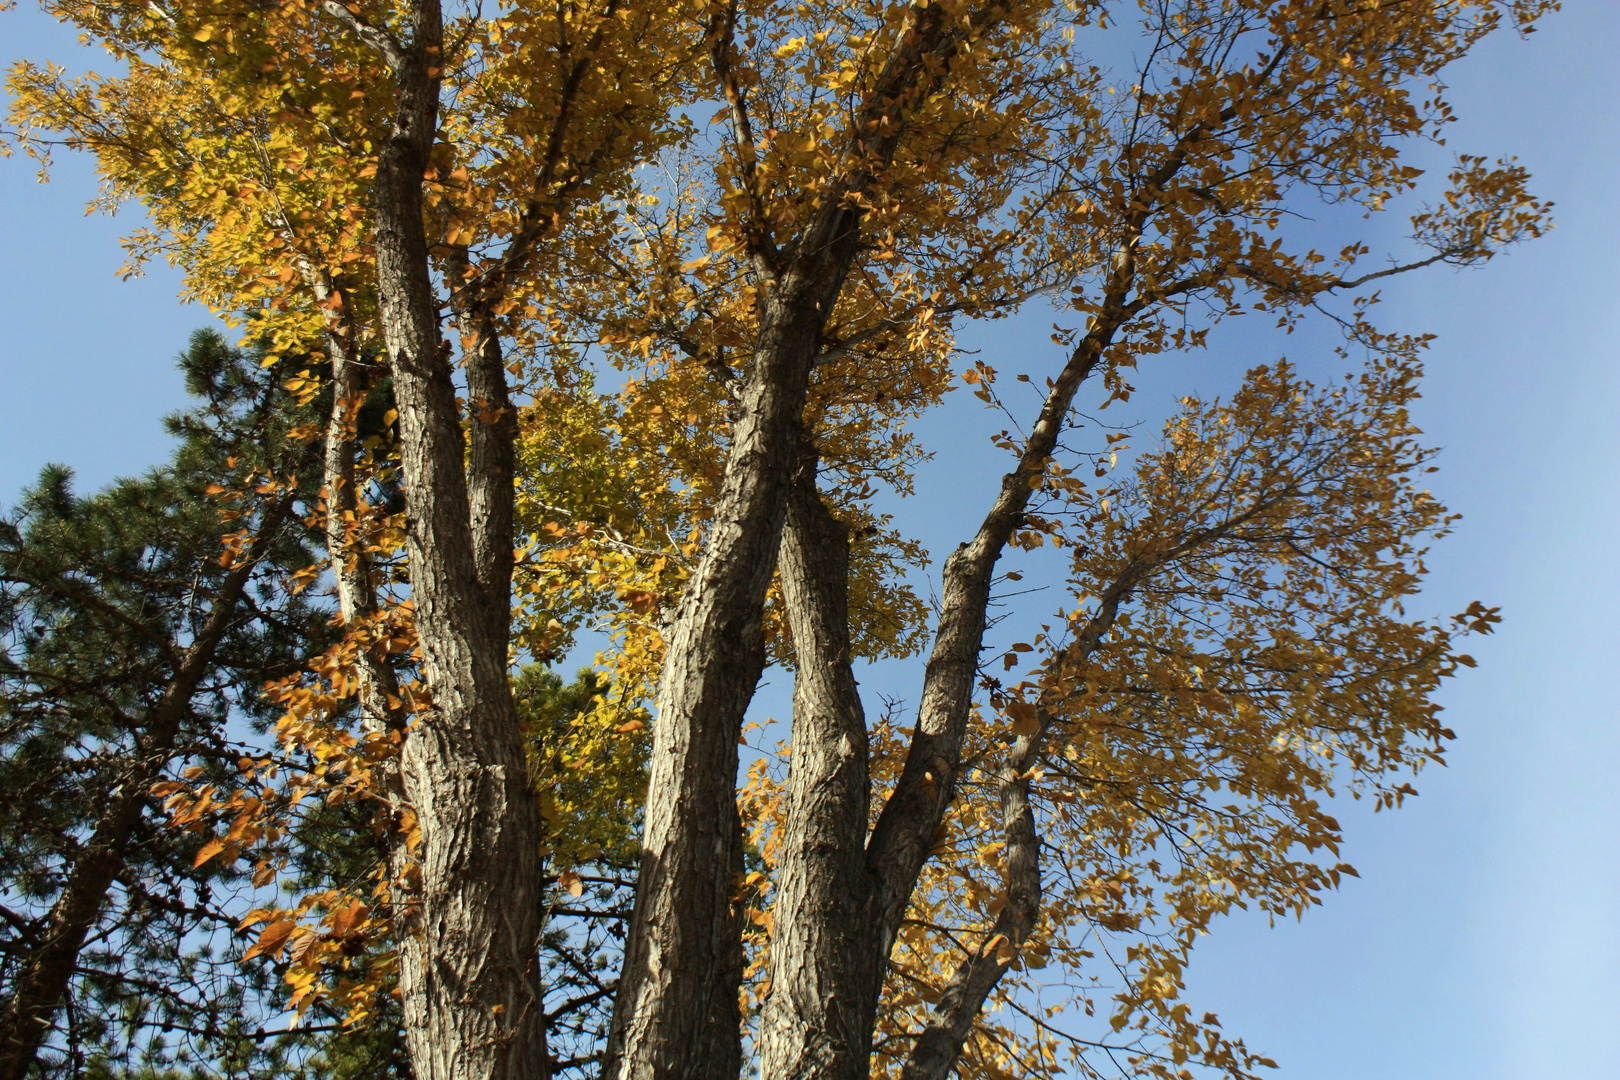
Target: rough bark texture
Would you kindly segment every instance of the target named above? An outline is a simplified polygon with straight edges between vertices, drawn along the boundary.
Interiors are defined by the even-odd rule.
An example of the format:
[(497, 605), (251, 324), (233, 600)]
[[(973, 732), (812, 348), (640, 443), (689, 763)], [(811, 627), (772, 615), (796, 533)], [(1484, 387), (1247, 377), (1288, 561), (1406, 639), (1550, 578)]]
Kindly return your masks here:
[(526, 771), (521, 732), (508, 681), (509, 604), (505, 590), (494, 603), (479, 573), (465, 466), (465, 447), (447, 347), (440, 337), (422, 213), (422, 180), (436, 131), (443, 24), (437, 0), (415, 0), (409, 14), (410, 41), (379, 44), (394, 72), (397, 99), (394, 129), (379, 155), (376, 183), (376, 251), (381, 318), (400, 419), (402, 472), (407, 492), (407, 543), (417, 624), (433, 705), (405, 742), (402, 786), (421, 824), (421, 882), (414, 925), (402, 951), (401, 986), (413, 1067), (418, 1080), (498, 1080), (546, 1076), (547, 1064), (536, 960), (541, 919), (540, 816)]
[[(773, 974), (772, 997), (803, 1003), (804, 1015), (781, 1016), (780, 1023), (794, 1027), (779, 1034), (768, 1015), (761, 1037), (796, 1047), (761, 1073), (769, 1080), (782, 1076), (815, 1075), (833, 1080), (860, 1080), (869, 1074), (869, 1057), (847, 1051), (838, 1034), (849, 1017), (861, 1017), (867, 1051), (890, 953), (937, 829), (952, 800), (970, 710), (994, 568), (1008, 540), (1021, 523), (1031, 494), (1030, 480), (1045, 469), (1077, 389), (1095, 369), (1126, 314), (1121, 301), (1130, 280), (1129, 260), (1114, 278), (1103, 317), (1076, 349), (1053, 385), (1016, 468), (1004, 478), (1000, 493), (973, 540), (957, 549), (946, 562), (941, 617), (926, 670), (919, 719), (903, 772), (864, 848), (863, 911), (837, 933), (793, 932), (814, 939), (821, 953), (817, 967), (795, 966)], [(948, 1072), (962, 1043), (955, 1030), (976, 1016), (981, 994), (964, 1021), (954, 1014), (938, 1034), (927, 1036), (931, 1061), (949, 1056)], [(844, 990), (852, 998), (818, 997), (808, 981), (817, 969), (845, 973)], [(971, 1001), (981, 984), (986, 995), (996, 981), (964, 970), (961, 1001)], [(1015, 792), (1004, 792), (1004, 811), (1012, 825), (1023, 821)], [(818, 1073), (796, 1071), (800, 1062), (837, 1064)], [(1033, 884), (1023, 883), (1019, 891), (1039, 895), (1038, 863)], [(1017, 924), (1027, 934), (1032, 917)], [(795, 714), (794, 747), (800, 746)], [(1007, 919), (1021, 918), (1015, 909)]]
[(292, 508), (288, 498), (268, 513), (245, 560), (231, 571), (213, 599), (207, 622), (187, 649), (157, 704), (148, 715), (124, 773), (105, 797), (105, 806), (50, 912), (44, 933), (14, 982), (0, 1018), (0, 1080), (26, 1080), (76, 968), (78, 955), (103, 909), (109, 889), (125, 867), (130, 840), (150, 797), (150, 790), (170, 760), (193, 697), (212, 664), (217, 649), (238, 612), (238, 604), (253, 572)]
[(516, 459), (517, 415), (510, 397), (501, 341), (492, 319), (478, 311), (462, 316), (470, 417), (469, 492), (475, 563), (479, 579), (493, 608), (508, 607), (514, 563), (514, 480)]
[(752, 377), (744, 391), (727, 474), (704, 557), (688, 586), (669, 641), (658, 701), (637, 895), (615, 1009), (608, 1074), (634, 1080), (672, 1077), (734, 1080), (741, 1068), (740, 1017), (737, 994), (742, 972), (741, 913), (734, 895), (742, 864), (741, 828), (735, 800), (739, 730), (765, 661), (761, 622), (797, 453), (804, 397), (822, 323), (813, 283), (800, 276), (772, 295)]
[[(873, 89), (853, 119), (852, 170), (828, 187), (803, 233), (779, 250), (763, 217), (754, 221), (749, 243), (762, 294), (760, 328), (708, 541), (669, 636), (658, 698), (640, 872), (604, 1072), (612, 1080), (734, 1080), (741, 1068), (740, 1016), (737, 999), (743, 962), (735, 880), (741, 870), (741, 831), (735, 801), (738, 731), (764, 663), (760, 623), (799, 455), (805, 397), (826, 321), (860, 245), (861, 199), (894, 158), (911, 102), (943, 81), (965, 26), (937, 4), (914, 7)], [(738, 147), (754, 145), (742, 88), (730, 77), (729, 24), (714, 25), (714, 70), (726, 96)]]
[[(872, 1031), (890, 952), (937, 828), (951, 802), (971, 705), (994, 568), (1008, 540), (1021, 523), (1032, 491), (1030, 479), (1044, 471), (1079, 385), (1094, 371), (1125, 313), (1119, 303), (1129, 277), (1128, 263), (1115, 281), (1109, 313), (1076, 348), (1051, 390), (1015, 470), (1008, 474), (978, 533), (947, 560), (941, 620), (927, 669), (919, 720), (902, 778), (865, 844), (868, 815), (864, 720), (847, 653), (847, 545), (828, 528), (826, 507), (795, 493), (782, 549), (781, 573), (798, 662), (789, 811), (779, 865), (771, 960), (771, 992), (761, 1024), (762, 1076), (770, 1080), (815, 1076), (820, 1080), (860, 1080), (868, 1075)], [(949, 1073), (977, 1011), (1033, 925), (1039, 906), (1038, 844), (1028, 806), (1027, 767), (1002, 777), (1001, 794), (1008, 835), (1010, 902), (988, 942), (1001, 934), (1012, 954), (996, 942), (964, 962), (917, 1048), (919, 1076)], [(844, 739), (854, 724), (860, 723), (860, 766), (847, 761)], [(832, 637), (829, 627), (837, 619), (844, 636)], [(851, 789), (858, 774), (861, 787), (858, 800)]]
[(759, 1044), (761, 1075), (778, 1080), (864, 1077), (868, 1070), (873, 1024), (871, 983), (882, 971), (870, 953), (843, 949), (841, 940), (867, 919), (872, 887), (864, 856), (870, 795), (867, 725), (851, 665), (847, 596), (849, 549), (847, 529), (829, 512), (816, 489), (813, 467), (802, 471), (791, 498), (780, 558), (781, 582), (791, 630), (796, 665), (787, 812), (781, 829), (769, 971), (772, 992), (762, 1014)]

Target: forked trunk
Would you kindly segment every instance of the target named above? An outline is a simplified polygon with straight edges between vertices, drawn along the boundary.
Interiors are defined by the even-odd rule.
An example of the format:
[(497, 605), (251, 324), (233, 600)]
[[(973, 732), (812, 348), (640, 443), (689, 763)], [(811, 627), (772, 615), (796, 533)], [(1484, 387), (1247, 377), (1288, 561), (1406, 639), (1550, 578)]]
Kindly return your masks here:
[(376, 183), (376, 252), (382, 325), (393, 377), (402, 439), (401, 462), (407, 497), (407, 543), (418, 632), (432, 705), (406, 739), (403, 755), (403, 791), (421, 826), (420, 883), (402, 951), (401, 980), (408, 1043), (417, 1080), (532, 1080), (547, 1075), (542, 999), (536, 972), (542, 898), (539, 804), (528, 779), (521, 730), (510, 691), (508, 666), (509, 606), (501, 583), (481, 581), (466, 474), (466, 449), (447, 346), (441, 339), (423, 221), (422, 180), (436, 132), (442, 26), (436, 0), (416, 0), (411, 9), (413, 39), (390, 57), (398, 89), (395, 129), (380, 153)]
[[(940, 621), (924, 676), (919, 718), (902, 774), (862, 849), (860, 874), (846, 869), (855, 822), (865, 837), (866, 810), (855, 819), (849, 799), (836, 797), (853, 773), (823, 742), (839, 729), (817, 723), (815, 712), (800, 712), (796, 689), (789, 819), (778, 872), (783, 885), (773, 929), (771, 990), (761, 1032), (764, 1080), (815, 1076), (820, 1080), (861, 1080), (868, 1075), (872, 1033), (890, 955), (935, 836), (955, 794), (996, 564), (1009, 538), (1023, 520), (1035, 477), (1045, 469), (1076, 391), (1095, 368), (1125, 315), (1120, 301), (1131, 280), (1128, 264), (1113, 278), (1104, 317), (1076, 348), (1048, 394), (1039, 421), (974, 538), (946, 559)], [(953, 1068), (967, 1028), (1006, 964), (994, 949), (988, 961), (967, 964), (953, 983), (953, 1007), (939, 1014), (920, 1040), (909, 1076), (941, 1076)], [(1027, 787), (1012, 777), (1001, 786), (1011, 852), (1019, 852), (1008, 888), (1031, 903), (1009, 906), (1007, 936), (1021, 942), (1033, 924), (1040, 888), (1033, 819), (1028, 816)], [(793, 530), (783, 550), (783, 585), (798, 650), (802, 619), (828, 619), (827, 608), (842, 598), (824, 577), (832, 559), (826, 548), (806, 573), (797, 554), (817, 534)], [(800, 878), (837, 873), (859, 903), (853, 918), (833, 907), (804, 913), (819, 923), (809, 927), (783, 916), (781, 906)], [(846, 659), (824, 652), (812, 666), (800, 661), (799, 680), (822, 701), (834, 701), (845, 684), (858, 716), (859, 704)], [(827, 993), (829, 973), (836, 973), (839, 993)], [(863, 1028), (853, 1040), (845, 1032), (858, 1019)], [(849, 705), (844, 705), (844, 725), (853, 722)]]
[(739, 890), (743, 854), (736, 796), (739, 731), (765, 661), (762, 620), (797, 456), (805, 395), (823, 320), (819, 307), (822, 282), (801, 279), (783, 282), (767, 305), (767, 321), (743, 400), (722, 493), (702, 563), (687, 587), (669, 642), (658, 696), (640, 872), (609, 1044), (607, 1076), (625, 1080), (735, 1080), (742, 1068), (739, 991), (743, 967)]
[[(748, 243), (761, 296), (759, 329), (720, 493), (701, 562), (686, 587), (667, 648), (658, 697), (641, 867), (604, 1070), (607, 1080), (735, 1080), (741, 1068), (739, 992), (743, 958), (738, 890), (743, 858), (735, 788), (740, 727), (764, 664), (761, 620), (799, 460), (807, 390), (825, 329), (861, 243), (862, 206), (898, 150), (908, 109), (943, 83), (961, 41), (998, 18), (994, 8), (963, 18), (939, 4), (911, 6), (889, 57), (851, 122), (851, 171), (824, 188), (806, 226), (786, 250), (775, 247), (769, 220), (755, 220)], [(728, 22), (713, 26), (715, 74), (726, 93), (737, 144), (753, 145), (742, 86), (733, 79)]]

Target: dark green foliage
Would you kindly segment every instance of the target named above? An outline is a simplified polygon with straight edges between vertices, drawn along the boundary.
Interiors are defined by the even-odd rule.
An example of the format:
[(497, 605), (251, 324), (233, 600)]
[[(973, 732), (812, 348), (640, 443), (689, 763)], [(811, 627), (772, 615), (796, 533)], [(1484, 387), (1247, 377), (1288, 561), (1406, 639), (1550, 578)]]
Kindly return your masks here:
[[(69, 469), (51, 465), (0, 524), (0, 791), (0, 1004), (6, 1004), (104, 812), (155, 754), (168, 777), (186, 768), (205, 778), (233, 773), (241, 745), (266, 718), (260, 687), (295, 668), (326, 632), (329, 611), (284, 587), (287, 576), (315, 559), (292, 492), (258, 492), (265, 478), (316, 477), (310, 449), (286, 438), (288, 427), (305, 419), (279, 386), (286, 373), (227, 345), (216, 332), (196, 333), (179, 363), (198, 406), (167, 421), (179, 444), (171, 464), (86, 497), (74, 493)], [(274, 1020), (269, 973), (245, 974), (234, 965), (234, 928), (244, 883), (216, 864), (192, 868), (200, 838), (165, 827), (157, 801), (143, 794), (145, 805), (120, 843), (118, 871), (73, 962), (72, 976), (32, 1070), (36, 1075), (163, 1075), (170, 1066), (245, 1074), (275, 1067), (252, 1038), (260, 1023)], [(222, 603), (231, 617), (171, 732), (152, 724), (187, 657)], [(227, 535), (266, 531), (257, 565), (239, 595), (230, 595)]]
[[(540, 957), (548, 1021), (548, 1046), (555, 1076), (597, 1075), (611, 1017), (626, 923), (634, 898), (633, 883), (639, 859), (640, 806), (623, 806), (613, 828), (598, 822), (602, 844), (586, 862), (571, 868), (573, 876), (547, 890), (549, 903)], [(554, 760), (569, 743), (569, 727), (595, 708), (595, 702), (611, 691), (606, 678), (590, 668), (581, 669), (570, 683), (540, 664), (525, 666), (513, 681), (514, 697), (542, 777), (557, 777), (560, 788), (568, 788), (572, 774), (590, 775), (592, 770)], [(638, 789), (646, 783), (639, 773), (627, 786)], [(558, 827), (554, 817), (547, 828)]]

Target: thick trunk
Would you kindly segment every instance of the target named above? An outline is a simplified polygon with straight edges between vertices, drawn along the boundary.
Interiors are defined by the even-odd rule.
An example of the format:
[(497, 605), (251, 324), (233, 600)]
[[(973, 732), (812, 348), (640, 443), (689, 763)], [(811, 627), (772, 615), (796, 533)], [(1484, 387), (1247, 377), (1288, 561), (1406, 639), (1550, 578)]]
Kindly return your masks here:
[(422, 180), (436, 132), (442, 26), (437, 0), (416, 0), (411, 11), (413, 39), (392, 56), (398, 98), (394, 132), (379, 155), (376, 189), (376, 251), (381, 317), (400, 420), (402, 473), (407, 494), (407, 543), (418, 632), (433, 705), (405, 740), (402, 787), (421, 825), (421, 881), (413, 924), (402, 951), (401, 987), (413, 1067), (418, 1080), (496, 1080), (543, 1077), (547, 1069), (537, 963), (542, 897), (539, 808), (527, 776), (521, 732), (508, 681), (509, 604), (505, 595), (493, 598), (479, 577), (465, 468), (465, 446), (447, 347), (440, 337), (422, 213)]
[(669, 641), (659, 696), (636, 902), (616, 1001), (607, 1075), (628, 1080), (700, 1077), (735, 1080), (741, 1068), (739, 989), (742, 970), (741, 911), (735, 894), (742, 869), (741, 829), (735, 798), (740, 726), (764, 664), (762, 617), (796, 460), (805, 394), (823, 319), (809, 281), (786, 282), (767, 303), (767, 323), (743, 399), (722, 494), (702, 562), (688, 585)]
[(851, 665), (847, 598), (849, 542), (846, 528), (828, 511), (816, 489), (813, 468), (802, 470), (791, 499), (780, 558), (781, 582), (792, 635), (796, 669), (787, 814), (781, 827), (769, 967), (770, 992), (760, 1024), (760, 1076), (776, 1080), (860, 1080), (868, 1075), (876, 993), (882, 966), (872, 950), (851, 950), (844, 945), (851, 929), (868, 921), (872, 885), (864, 858), (870, 796), (866, 721)]
[[(640, 874), (603, 1075), (612, 1080), (735, 1080), (741, 1066), (739, 991), (743, 957), (736, 880), (743, 866), (735, 793), (740, 725), (764, 664), (760, 622), (798, 459), (805, 399), (823, 329), (859, 248), (862, 201), (892, 160), (906, 126), (906, 111), (943, 82), (964, 34), (979, 32), (995, 18), (961, 20), (938, 4), (914, 4), (872, 91), (851, 121), (851, 171), (827, 187), (806, 229), (785, 249), (774, 245), (770, 220), (756, 213), (748, 240), (763, 297), (758, 338), (711, 530), (700, 565), (687, 585), (667, 649), (658, 698)], [(745, 167), (753, 140), (742, 86), (731, 79), (726, 40), (713, 53)]]
[(67, 879), (47, 918), (45, 930), (14, 982), (0, 1018), (0, 1080), (25, 1080), (49, 1032), (55, 1012), (61, 1005), (86, 937), (101, 915), (110, 887), (124, 869), (131, 837), (147, 804), (150, 790), (169, 761), (194, 694), (213, 663), (216, 651), (235, 616), (245, 587), (271, 541), (292, 509), (288, 499), (267, 513), (247, 558), (227, 576), (213, 600), (207, 622), (188, 648), (158, 702), (148, 715), (127, 767), (107, 796), (93, 833), (68, 872)]

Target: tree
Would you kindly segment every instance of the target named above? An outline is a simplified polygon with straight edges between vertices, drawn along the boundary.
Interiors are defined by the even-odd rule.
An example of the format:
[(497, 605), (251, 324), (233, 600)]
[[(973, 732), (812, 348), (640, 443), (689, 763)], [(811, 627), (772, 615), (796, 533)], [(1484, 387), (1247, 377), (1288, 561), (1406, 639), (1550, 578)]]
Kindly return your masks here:
[[(418, 1076), (544, 1074), (546, 1057), (531, 956), (539, 934), (540, 820), (529, 787), (507, 669), (513, 431), (498, 321), (512, 307), (515, 288), (545, 272), (545, 245), (576, 198), (622, 182), (621, 164), (665, 137), (661, 95), (666, 13), (603, 5), (469, 17), (447, 36), (441, 7), (431, 0), (403, 12), (292, 4), (271, 10), (125, 6), (58, 8), (108, 43), (131, 70), (127, 78), (78, 89), (40, 87), (20, 94), (46, 112), (90, 104), (83, 133), (107, 149), (116, 187), (158, 200), (154, 182), (175, 197), (157, 216), (175, 252), (189, 248), (198, 290), (233, 311), (263, 302), (288, 308), (286, 282), (298, 281), (297, 311), (269, 331), (277, 344), (307, 340), (309, 329), (330, 339), (337, 393), (326, 481), (333, 503), (352, 497), (340, 412), (354, 399), (368, 339), (386, 356), (401, 432), (399, 466), (411, 502), (407, 523), (412, 602), (434, 705), (404, 745), (399, 794), (430, 827), (421, 833), (420, 924), (404, 940), (402, 975)], [(438, 285), (446, 283), (472, 373), (471, 472), (447, 346), (440, 337)], [(350, 620), (369, 617), (372, 601), (356, 592), (343, 603)], [(461, 234), (494, 256), (470, 266)], [(449, 92), (467, 108), (440, 119), (440, 94)], [(162, 178), (174, 164), (192, 178), (177, 190)], [(439, 249), (431, 261), (425, 211), (434, 215)], [(176, 97), (174, 75), (198, 79)], [(470, 187), (468, 165), (480, 165), (480, 185)], [(372, 695), (374, 709), (389, 696), (381, 684)]]
[[(168, 421), (181, 443), (172, 464), (89, 497), (75, 496), (67, 469), (52, 465), (0, 528), (0, 760), (8, 797), (0, 818), (5, 928), (0, 964), (6, 991), (0, 1027), (0, 1076), (24, 1078), (47, 1046), (76, 1074), (91, 1060), (153, 1050), (133, 1032), (178, 1031), (222, 1055), (244, 1038), (238, 1014), (263, 987), (237, 985), (230, 950), (232, 876), (193, 866), (199, 845), (165, 827), (153, 784), (181, 773), (228, 785), (241, 751), (231, 726), (265, 715), (259, 687), (302, 662), (306, 645), (319, 640), (324, 614), (281, 584), (313, 559), (293, 511), (303, 448), (281, 441), (294, 416), (279, 384), (287, 373), (227, 347), (217, 332), (199, 332), (181, 359), (189, 391), (204, 404)], [(260, 487), (253, 499), (224, 499), (226, 485)], [(224, 936), (225, 955), (196, 950), (194, 941)]]
[[(1407, 417), (1423, 339), (1379, 332), (1367, 318), (1376, 282), (1428, 264), (1471, 265), (1538, 231), (1545, 215), (1517, 165), (1461, 155), (1441, 199), (1411, 216), (1416, 254), (1370, 271), (1353, 233), (1335, 256), (1306, 247), (1293, 219), (1312, 200), (1379, 213), (1418, 185), (1403, 142), (1440, 136), (1450, 118), (1439, 73), (1504, 20), (1525, 29), (1550, 5), (1532, 0), (1154, 2), (1130, 6), (1020, 2), (511, 6), (491, 17), (422, 0), (393, 5), (86, 4), (52, 5), (115, 51), (128, 75), (75, 83), (40, 68), (14, 75), (21, 123), (96, 151), (114, 197), (144, 199), (157, 226), (142, 242), (185, 266), (194, 295), (265, 324), (280, 343), (326, 335), (336, 390), (325, 477), (331, 520), (370, 524), (333, 539), (351, 630), (404, 618), (368, 575), (366, 529), (389, 528), (353, 469), (395, 469), (358, 449), (346, 418), (381, 359), (397, 406), (410, 613), (429, 695), (394, 694), (373, 632), (351, 651), (380, 743), (397, 733), (400, 767), (368, 779), (406, 822), (389, 877), (411, 890), (393, 909), (412, 1062), (420, 1079), (545, 1075), (545, 989), (537, 985), (546, 842), (509, 677), (517, 431), (510, 376), (531, 378), (530, 425), (579, 414), (593, 349), (632, 374), (601, 452), (634, 461), (648, 502), (564, 520), (587, 505), (532, 492), (533, 558), (616, 609), (624, 656), (660, 663), (636, 887), (604, 1059), (610, 1077), (736, 1077), (747, 1039), (766, 1077), (1054, 1070), (1061, 1036), (1035, 1011), (1012, 1023), (987, 1018), (987, 1001), (1022, 1008), (1016, 987), (1036, 958), (1085, 973), (1095, 933), (1127, 937), (1111, 1022), (1132, 1069), (1168, 1074), (1190, 1059), (1241, 1077), (1263, 1061), (1176, 999), (1191, 941), (1232, 903), (1300, 911), (1337, 878), (1337, 827), (1314, 800), (1342, 775), (1393, 804), (1401, 772), (1441, 751), (1431, 690), (1460, 663), (1452, 627), (1403, 614), (1444, 511), (1412, 485), (1427, 458)], [(902, 428), (953, 382), (952, 327), (1041, 301), (1069, 314), (1036, 411), (998, 441), (1012, 465), (975, 533), (947, 559), (911, 730), (867, 721), (851, 663), (916, 641), (918, 606), (898, 576), (914, 553), (874, 503), (878, 486), (904, 487), (917, 449)], [(1368, 366), (1344, 391), (1311, 388), (1287, 367), (1257, 368), (1232, 402), (1191, 402), (1121, 480), (1106, 480), (1120, 445), (1066, 443), (1079, 393), (1126, 399), (1130, 369), (1167, 350), (1198, 348), (1240, 311), (1337, 319)], [(981, 665), (993, 587), (1006, 551), (1048, 545), (1068, 555), (1070, 601), (991, 672)], [(790, 770), (780, 793), (763, 773), (738, 805), (738, 738), (761, 671), (775, 655), (796, 674)], [(851, 634), (856, 603), (895, 618), (889, 632)], [(455, 319), (466, 391), (460, 401), (440, 314)], [(983, 360), (962, 376), (990, 404), (1005, 405)], [(569, 630), (554, 616), (519, 639), (547, 651)], [(712, 102), (718, 137), (700, 130), (682, 100)], [(530, 427), (528, 447), (566, 430)]]

